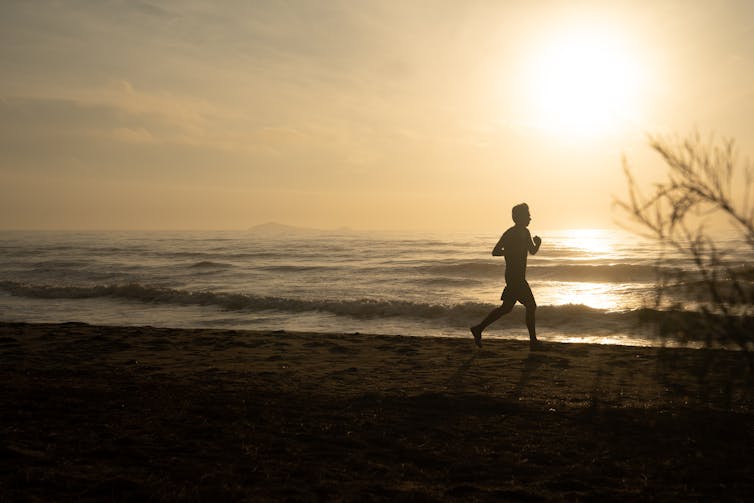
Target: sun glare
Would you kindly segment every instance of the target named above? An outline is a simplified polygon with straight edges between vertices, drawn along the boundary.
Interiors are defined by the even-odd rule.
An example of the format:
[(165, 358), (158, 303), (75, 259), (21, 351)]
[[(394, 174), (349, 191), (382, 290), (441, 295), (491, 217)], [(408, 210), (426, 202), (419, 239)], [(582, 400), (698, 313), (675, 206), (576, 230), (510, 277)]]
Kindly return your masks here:
[(640, 102), (641, 69), (628, 45), (617, 34), (601, 29), (581, 27), (545, 36), (546, 40), (529, 54), (524, 79), (525, 92), (527, 96), (529, 118), (538, 128), (562, 135), (577, 136), (591, 136), (620, 129), (636, 120)]
[(560, 293), (547, 300), (556, 305), (574, 304), (588, 306), (597, 309), (604, 309), (609, 310), (616, 309), (620, 304), (620, 293), (615, 291), (612, 285), (603, 283), (583, 282), (571, 282), (565, 285), (560, 289)]
[(560, 239), (560, 245), (584, 252), (593, 256), (609, 254), (613, 251), (608, 235), (603, 231), (599, 229), (572, 229), (565, 232), (567, 234)]

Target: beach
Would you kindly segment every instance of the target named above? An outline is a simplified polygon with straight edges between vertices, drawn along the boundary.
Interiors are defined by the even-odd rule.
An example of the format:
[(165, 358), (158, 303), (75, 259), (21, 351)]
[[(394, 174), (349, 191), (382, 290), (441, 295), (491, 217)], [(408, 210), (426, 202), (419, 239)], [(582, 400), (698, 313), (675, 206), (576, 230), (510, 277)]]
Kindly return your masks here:
[(540, 351), (529, 351), (526, 341), (490, 340), (477, 350), (469, 339), (350, 334), (99, 326), (76, 323), (50, 324), (4, 323), (0, 325), (0, 411), (0, 501), (74, 500), (78, 501), (353, 500), (473, 501), (482, 500), (748, 500), (754, 489), (754, 417), (752, 383), (741, 354), (733, 352), (544, 342)]

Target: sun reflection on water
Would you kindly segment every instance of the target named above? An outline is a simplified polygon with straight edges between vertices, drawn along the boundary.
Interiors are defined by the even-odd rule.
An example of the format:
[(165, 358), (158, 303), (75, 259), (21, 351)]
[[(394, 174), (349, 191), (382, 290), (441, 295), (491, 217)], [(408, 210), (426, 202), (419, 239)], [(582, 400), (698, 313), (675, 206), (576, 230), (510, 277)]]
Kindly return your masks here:
[[(617, 284), (615, 282), (561, 281), (555, 276), (554, 281), (541, 282), (536, 292), (538, 302), (542, 305), (565, 305), (570, 304), (583, 305), (597, 309), (610, 310), (622, 310), (628, 308), (627, 304), (635, 300), (626, 298), (627, 285)], [(550, 233), (550, 239), (554, 250), (562, 250), (568, 254), (563, 258), (567, 261), (621, 261), (621, 236), (614, 231), (599, 229), (571, 229)]]
[(545, 305), (561, 305), (570, 304), (583, 305), (597, 309), (612, 310), (619, 310), (624, 308), (626, 300), (619, 289), (616, 289), (616, 285), (607, 283), (579, 282), (570, 282), (566, 283), (559, 283), (552, 285), (544, 291), (540, 290), (538, 303)]
[(595, 255), (605, 255), (610, 254), (614, 251), (611, 241), (611, 235), (606, 231), (599, 229), (570, 229), (572, 230), (563, 231), (562, 236), (558, 239), (560, 246), (576, 250)]

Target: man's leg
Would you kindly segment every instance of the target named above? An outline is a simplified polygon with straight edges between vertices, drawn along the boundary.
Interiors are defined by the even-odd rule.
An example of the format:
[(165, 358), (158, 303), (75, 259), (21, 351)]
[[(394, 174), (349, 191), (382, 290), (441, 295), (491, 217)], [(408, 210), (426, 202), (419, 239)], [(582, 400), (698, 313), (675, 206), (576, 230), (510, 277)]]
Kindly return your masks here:
[(516, 301), (504, 300), (501, 306), (492, 310), (479, 324), (470, 328), (475, 340), (476, 344), (481, 347), (481, 336), (483, 331), (491, 324), (512, 310)]
[(526, 324), (529, 332), (530, 342), (536, 343), (537, 341), (535, 325), (535, 319), (536, 303), (526, 307)]
[(528, 283), (526, 283), (523, 296), (520, 300), (526, 309), (526, 323), (530, 339), (530, 349), (536, 349), (538, 340), (536, 336), (535, 319), (535, 314), (537, 305)]

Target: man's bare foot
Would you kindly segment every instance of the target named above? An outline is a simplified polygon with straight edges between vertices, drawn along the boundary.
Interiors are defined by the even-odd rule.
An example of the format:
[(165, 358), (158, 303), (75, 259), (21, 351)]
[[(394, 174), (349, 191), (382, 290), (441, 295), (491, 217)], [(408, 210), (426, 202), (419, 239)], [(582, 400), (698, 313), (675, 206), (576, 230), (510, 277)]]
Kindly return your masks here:
[(530, 351), (537, 351), (542, 350), (542, 347), (537, 339), (536, 339), (531, 340), (530, 338)]
[(482, 339), (482, 330), (475, 326), (476, 327), (470, 327), (470, 330), (474, 338), (476, 345), (481, 348), (482, 346), (481, 337)]

